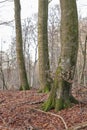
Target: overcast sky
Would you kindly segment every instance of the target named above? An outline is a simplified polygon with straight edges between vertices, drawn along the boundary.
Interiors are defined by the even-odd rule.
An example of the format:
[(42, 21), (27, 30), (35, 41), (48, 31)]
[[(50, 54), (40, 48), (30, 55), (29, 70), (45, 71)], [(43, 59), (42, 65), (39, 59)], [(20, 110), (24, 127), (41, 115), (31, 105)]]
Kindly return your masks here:
[[(21, 0), (21, 13), (22, 19), (29, 17), (30, 17), (35, 13), (37, 13), (38, 9), (38, 0)], [(14, 6), (13, 2), (8, 2), (1, 4), (0, 2), (0, 23), (3, 21), (8, 21), (14, 19)], [(12, 35), (12, 31), (11, 27), (5, 26), (1, 26), (0, 24), (0, 49), (1, 47), (1, 41), (6, 41), (6, 43), (4, 43), (3, 50), (7, 49), (8, 48), (7, 43), (10, 43), (10, 36)], [(87, 17), (87, 0), (78, 0), (77, 4), (78, 8), (78, 12), (80, 12), (82, 16), (83, 17)], [(49, 5), (52, 6), (55, 4), (59, 4), (59, 1), (57, 0), (52, 0), (51, 4)]]

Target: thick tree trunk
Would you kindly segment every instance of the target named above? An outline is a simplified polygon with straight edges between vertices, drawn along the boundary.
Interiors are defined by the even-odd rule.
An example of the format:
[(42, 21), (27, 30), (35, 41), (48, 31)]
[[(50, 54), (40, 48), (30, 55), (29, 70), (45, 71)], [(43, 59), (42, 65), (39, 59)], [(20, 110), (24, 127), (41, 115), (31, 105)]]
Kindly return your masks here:
[(50, 90), (50, 81), (49, 72), (50, 68), (49, 63), (48, 46), (48, 33), (47, 29), (48, 19), (48, 0), (39, 0), (39, 4), (38, 15), (38, 47), (39, 63), (39, 77), (41, 89), (42, 92), (46, 92)]
[(77, 103), (77, 100), (72, 96), (71, 92), (72, 84), (74, 76), (76, 65), (77, 58), (78, 46), (78, 19), (77, 15), (76, 0), (60, 0), (61, 10), (61, 29), (60, 33), (61, 37), (61, 54), (58, 67), (56, 72), (53, 86), (49, 97), (46, 103), (44, 103), (43, 107), (45, 111), (46, 111), (52, 108), (55, 108), (57, 111), (71, 106), (73, 101), (73, 103)]
[(14, 0), (15, 14), (15, 18), (16, 32), (16, 45), (17, 59), (19, 70), (20, 84), (20, 89), (23, 90), (28, 90), (29, 88), (28, 79), (27, 81), (27, 76), (26, 72), (24, 59), (23, 52), (23, 47), (22, 43), (23, 45), (22, 36), (21, 22), (20, 13), (20, 8), (21, 10), (20, 4), (20, 0)]

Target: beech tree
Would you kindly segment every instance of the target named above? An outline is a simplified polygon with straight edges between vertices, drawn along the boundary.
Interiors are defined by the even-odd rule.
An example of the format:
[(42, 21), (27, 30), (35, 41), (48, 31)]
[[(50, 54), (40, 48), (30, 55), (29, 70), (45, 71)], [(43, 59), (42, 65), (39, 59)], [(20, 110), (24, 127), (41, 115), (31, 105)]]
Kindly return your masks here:
[(77, 60), (78, 44), (78, 18), (77, 11), (76, 0), (60, 0), (61, 12), (61, 27), (60, 31), (61, 49), (61, 55), (59, 60), (58, 67), (56, 71), (54, 82), (49, 96), (47, 102), (46, 101), (43, 105), (43, 109), (46, 111), (52, 108), (55, 108), (57, 111), (71, 106), (73, 102), (74, 103), (78, 103), (78, 102), (72, 95), (71, 90), (74, 76), (75, 72), (76, 64)]
[(22, 43), (23, 45), (22, 35), (21, 22), (20, 9), (21, 11), (20, 0), (14, 0), (15, 15), (15, 21), (16, 35), (16, 46), (17, 60), (19, 70), (20, 84), (20, 88), (21, 90), (25, 90), (29, 89), (29, 86), (27, 78), (26, 69), (25, 68), (25, 64), (23, 52), (23, 47)]
[(39, 3), (38, 16), (38, 48), (39, 64), (39, 77), (41, 89), (42, 92), (46, 92), (50, 90), (50, 85), (51, 87), (50, 82), (51, 80), (50, 79), (49, 72), (50, 68), (49, 61), (48, 46), (48, 30), (47, 32), (48, 26), (48, 0), (39, 0), (38, 3)]

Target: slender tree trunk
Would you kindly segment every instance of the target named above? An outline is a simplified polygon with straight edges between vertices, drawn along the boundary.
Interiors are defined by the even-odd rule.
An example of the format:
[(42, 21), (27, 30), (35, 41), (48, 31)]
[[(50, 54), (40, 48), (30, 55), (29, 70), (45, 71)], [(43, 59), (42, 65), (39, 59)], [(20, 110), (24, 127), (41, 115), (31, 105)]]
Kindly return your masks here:
[(4, 73), (1, 67), (0, 74), (1, 72), (1, 77), (3, 86), (3, 90), (6, 89), (7, 90), (8, 89), (6, 83), (5, 82), (5, 78)]
[(48, 25), (47, 26), (48, 22), (48, 0), (39, 0), (39, 4), (38, 15), (38, 46), (39, 62), (39, 77), (41, 89), (42, 92), (46, 92), (50, 90), (50, 82), (51, 82), (49, 74), (50, 67), (49, 62), (48, 46), (48, 33), (47, 29)]
[(85, 73), (86, 61), (86, 48), (87, 44), (86, 46), (87, 42), (87, 36), (86, 36), (84, 45), (84, 49), (82, 48), (82, 44), (81, 42), (81, 46), (83, 57), (83, 63), (81, 75), (80, 79), (80, 83), (86, 85), (85, 78)]
[(17, 60), (18, 65), (19, 69), (20, 84), (20, 89), (23, 90), (28, 90), (29, 88), (29, 84), (28, 83), (26, 71), (25, 67), (25, 63), (23, 53), (23, 44), (22, 35), (21, 22), (20, 9), (21, 11), (20, 0), (14, 0), (15, 15), (15, 19), (16, 33), (16, 46)]
[(61, 29), (60, 33), (61, 37), (61, 56), (60, 58), (58, 67), (56, 71), (54, 82), (50, 95), (47, 101), (47, 102), (44, 103), (43, 107), (45, 111), (46, 111), (52, 108), (55, 108), (57, 111), (71, 106), (73, 101), (73, 103), (75, 103), (79, 102), (72, 96), (71, 92), (72, 84), (74, 76), (76, 65), (77, 58), (78, 46), (78, 19), (77, 15), (76, 0), (60, 0), (61, 10)]
[(6, 89), (8, 89), (6, 83), (4, 74), (3, 65), (3, 60), (2, 56), (3, 58), (2, 54), (3, 56), (2, 45), (2, 41), (1, 44), (1, 48), (0, 61), (0, 74), (2, 82), (2, 86), (3, 90)]

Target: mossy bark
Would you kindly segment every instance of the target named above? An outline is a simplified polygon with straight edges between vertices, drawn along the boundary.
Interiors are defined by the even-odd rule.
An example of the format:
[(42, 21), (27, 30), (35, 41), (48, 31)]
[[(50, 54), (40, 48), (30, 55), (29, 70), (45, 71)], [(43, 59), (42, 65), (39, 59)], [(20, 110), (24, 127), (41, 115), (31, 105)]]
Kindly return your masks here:
[(59, 110), (72, 106), (72, 103), (78, 103), (78, 101), (72, 96), (71, 91), (73, 81), (76, 65), (77, 60), (78, 46), (78, 20), (76, 4), (76, 0), (60, 0), (61, 10), (61, 29), (60, 33), (61, 39), (61, 54), (57, 70), (56, 71), (54, 82), (53, 86), (48, 99), (43, 105), (43, 109), (46, 111), (51, 109), (54, 108), (58, 111)]
[(28, 83), (26, 71), (25, 67), (25, 63), (23, 53), (23, 48), (22, 43), (23, 45), (22, 36), (21, 22), (20, 9), (21, 9), (20, 4), (20, 0), (14, 0), (15, 15), (15, 21), (16, 35), (16, 46), (17, 60), (19, 71), (20, 85), (20, 89), (23, 90), (28, 90), (29, 88), (29, 84)]
[(40, 87), (41, 85), (40, 90), (42, 92), (47, 92), (49, 91), (51, 87), (50, 72), (49, 58), (48, 49), (48, 0), (38, 0), (39, 5), (38, 12), (38, 48), (39, 64), (39, 73)]
[(42, 109), (45, 111), (47, 111), (51, 109), (55, 108), (56, 111), (58, 111), (65, 108), (71, 107), (73, 103), (76, 104), (79, 102), (73, 97), (71, 93), (72, 83), (69, 82), (64, 79), (61, 75), (62, 70), (61, 70), (59, 66), (55, 77), (54, 84), (51, 90), (48, 100), (42, 105)]

